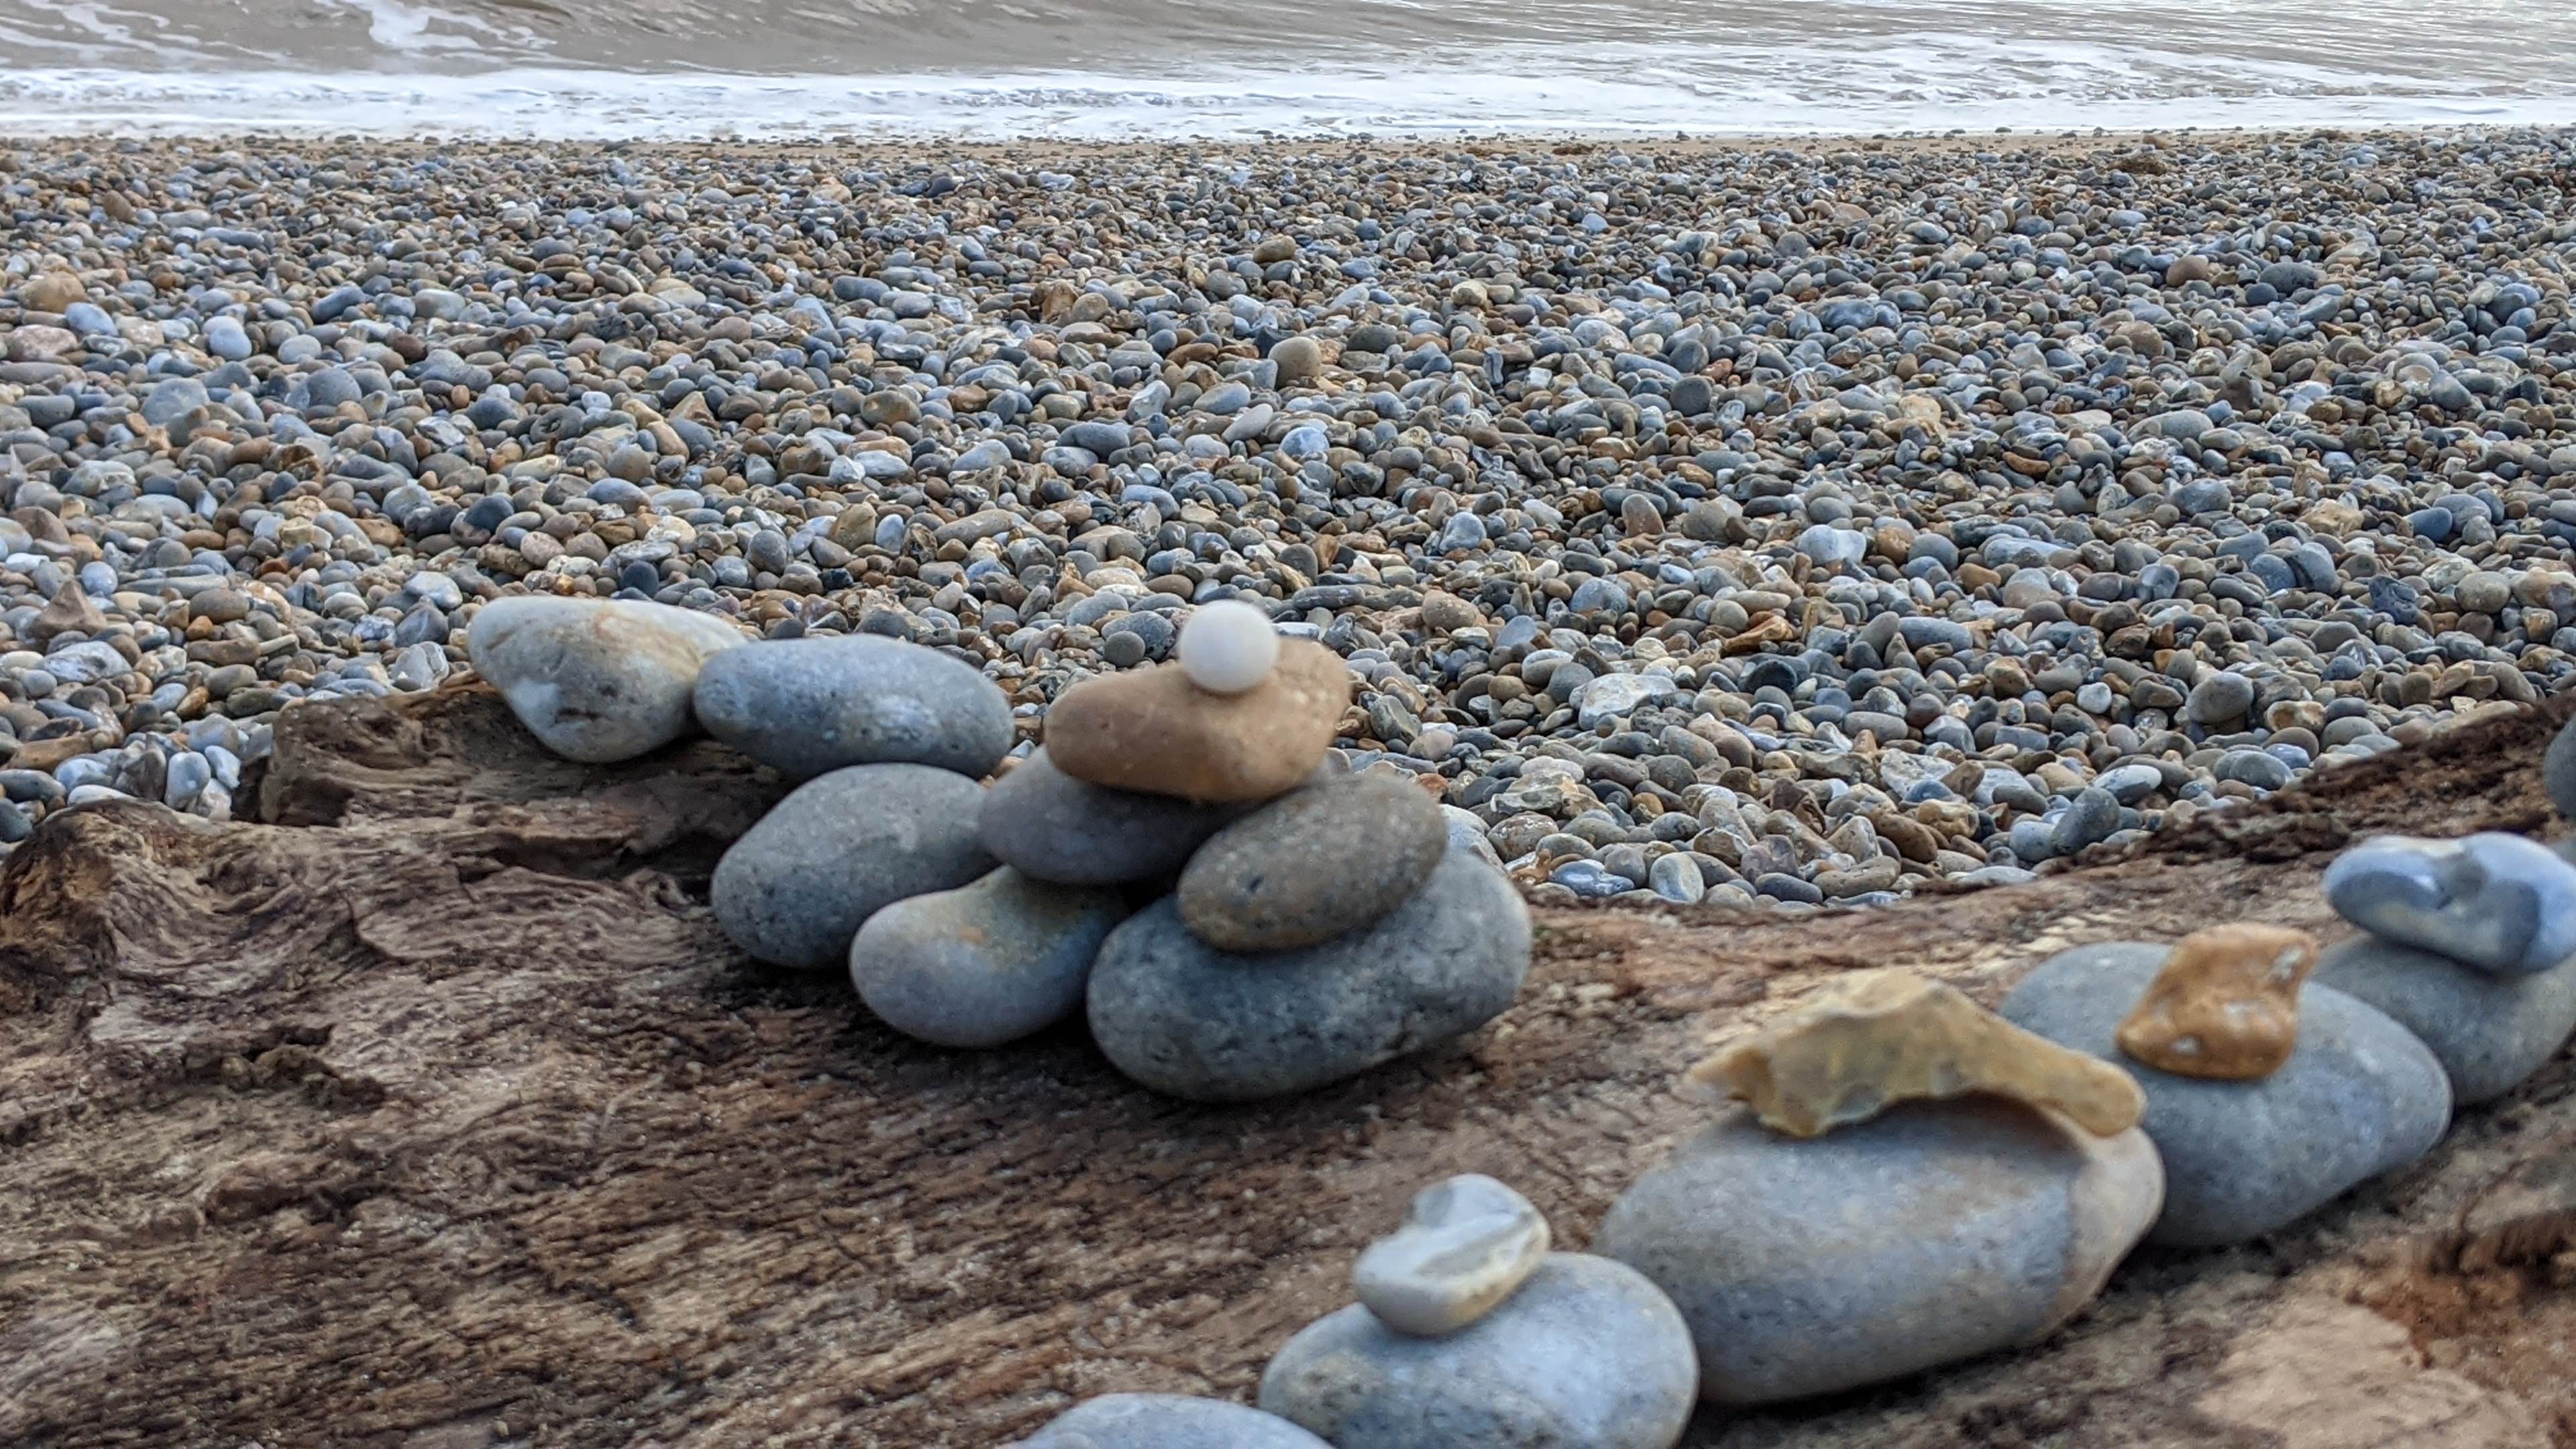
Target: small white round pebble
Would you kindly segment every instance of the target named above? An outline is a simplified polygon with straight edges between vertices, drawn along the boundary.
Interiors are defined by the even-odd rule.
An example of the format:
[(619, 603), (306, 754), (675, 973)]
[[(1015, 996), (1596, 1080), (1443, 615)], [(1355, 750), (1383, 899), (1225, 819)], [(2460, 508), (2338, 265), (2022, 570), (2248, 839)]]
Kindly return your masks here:
[(1271, 673), (1280, 652), (1279, 638), (1268, 616), (1256, 606), (1234, 600), (1219, 600), (1198, 607), (1180, 632), (1177, 649), (1180, 666), (1192, 684), (1209, 692), (1228, 695), (1241, 694), (1259, 685)]

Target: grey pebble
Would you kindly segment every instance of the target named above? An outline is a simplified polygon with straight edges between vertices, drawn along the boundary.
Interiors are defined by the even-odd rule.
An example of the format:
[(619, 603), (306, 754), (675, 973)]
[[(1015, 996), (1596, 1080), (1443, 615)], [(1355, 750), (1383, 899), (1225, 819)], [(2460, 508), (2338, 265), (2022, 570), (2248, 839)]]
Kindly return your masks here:
[(1294, 1424), (1267, 1413), (1225, 1401), (1169, 1394), (1119, 1393), (1086, 1400), (1019, 1443), (1019, 1449), (1332, 1449), (1326, 1442)]
[(2540, 973), (2504, 976), (2475, 969), (2430, 952), (2361, 935), (2337, 944), (2323, 954), (2310, 983), (2332, 987), (2376, 1008), (2416, 1035), (2445, 1067), (2458, 1105), (2472, 1105), (2506, 1094), (2552, 1058), (2576, 1030), (2576, 958)]
[(1182, 921), (1204, 942), (1231, 951), (1269, 951), (1318, 945), (1371, 924), (1402, 904), (1431, 874), (1447, 851), (1449, 836), (1438, 806), (1426, 792), (1405, 780), (1375, 772), (1325, 780), (1292, 792), (1219, 831), (1193, 854), (1178, 884), (1177, 905)]
[(990, 1047), (1023, 1037), (1065, 1019), (1080, 1007), (1092, 962), (1108, 933), (1127, 913), (1116, 891), (1036, 882), (1005, 865), (966, 886), (899, 899), (868, 916), (849, 947), (849, 971), (864, 1003), (881, 1019), (911, 1037), (947, 1047)]
[(1055, 768), (1040, 747), (990, 787), (981, 804), (976, 826), (985, 849), (998, 859), (1037, 879), (1076, 885), (1103, 885), (1167, 879), (1180, 871), (1201, 843), (1258, 805), (1230, 804), (1203, 805), (1171, 797), (1119, 790), (1077, 779)]
[(964, 776), (915, 763), (852, 766), (817, 777), (789, 794), (726, 851), (713, 873), (709, 896), (719, 923), (736, 945), (763, 962), (812, 971), (843, 968), (860, 925), (885, 906), (905, 898), (962, 886), (992, 870), (996, 863), (976, 840), (975, 821), (983, 790)]
[(795, 778), (808, 778), (849, 764), (920, 763), (978, 778), (988, 774), (1013, 745), (1014, 731), (1008, 700), (997, 686), (972, 667), (927, 647), (872, 635), (754, 641), (711, 659), (701, 671), (693, 694), (697, 716), (712, 735)]

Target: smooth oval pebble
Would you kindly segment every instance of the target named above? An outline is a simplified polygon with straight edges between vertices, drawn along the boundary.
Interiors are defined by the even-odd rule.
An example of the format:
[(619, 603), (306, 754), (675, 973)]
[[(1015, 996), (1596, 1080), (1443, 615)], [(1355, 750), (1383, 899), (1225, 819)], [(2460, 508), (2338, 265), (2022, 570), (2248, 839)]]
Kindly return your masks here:
[(870, 916), (899, 899), (966, 885), (998, 864), (979, 845), (974, 826), (982, 791), (975, 782), (953, 772), (915, 764), (860, 765), (824, 774), (794, 790), (725, 852), (710, 880), (710, 901), (725, 934), (757, 960), (811, 971), (844, 968), (855, 933)]
[(1899, 1103), (1877, 1116), (1807, 1140), (1765, 1129), (1746, 1108), (1733, 1107), (1635, 1182), (1604, 1217), (1593, 1248), (1636, 1268), (1671, 1297), (1693, 1332), (1704, 1399), (1755, 1405), (1843, 1390), (2040, 1339), (2090, 1301), (2157, 1214), (2163, 1192), (2157, 1153), (2137, 1128), (2096, 1138), (2065, 1119), (2005, 1098), (1976, 1096)]
[(1205, 802), (1268, 800), (1296, 787), (1323, 760), (1350, 699), (1349, 667), (1340, 656), (1309, 640), (1287, 640), (1276, 668), (1253, 689), (1228, 697), (1197, 688), (1176, 664), (1096, 676), (1067, 689), (1051, 706), (1045, 725), (1045, 745), (1059, 770), (1096, 784)]
[(1230, 1402), (1170, 1394), (1119, 1393), (1100, 1396), (1077, 1405), (1019, 1443), (1019, 1449), (1332, 1449), (1326, 1442), (1294, 1424), (1269, 1413)]
[(971, 666), (927, 647), (871, 634), (755, 641), (710, 660), (699, 676), (693, 696), (697, 715), (710, 734), (793, 777), (806, 778), (853, 764), (909, 762), (976, 777), (990, 773), (1015, 742), (1010, 706), (1001, 689)]
[(1192, 685), (1220, 695), (1238, 695), (1256, 687), (1272, 672), (1280, 653), (1280, 639), (1268, 615), (1255, 606), (1235, 600), (1220, 600), (1198, 607), (1180, 630), (1175, 656)]
[(467, 651), (478, 673), (498, 691), (512, 712), (548, 749), (571, 760), (606, 764), (634, 758), (680, 739), (694, 727), (691, 699), (703, 666), (713, 657), (747, 643), (740, 631), (721, 618), (645, 601), (518, 596), (482, 604), (467, 631)]
[(2489, 831), (2450, 841), (2393, 835), (2369, 840), (2344, 852), (2327, 868), (2323, 884), (2329, 904), (2346, 920), (2383, 939), (2436, 952), (2480, 969), (2509, 974), (2544, 971), (2576, 954), (2576, 867), (2535, 841)]
[(1361, 1303), (1391, 1329), (1419, 1336), (1440, 1336), (1472, 1323), (1510, 1296), (1548, 1253), (1551, 1232), (1543, 1216), (1521, 1195), (1489, 1176), (1462, 1173), (1424, 1190), (1413, 1198), (1403, 1226), (1364, 1249), (1354, 1265), (1353, 1284)]
[(1220, 951), (1190, 934), (1168, 896), (1122, 924), (1103, 946), (1087, 992), (1091, 1031), (1113, 1065), (1148, 1088), (1195, 1101), (1246, 1101), (1308, 1090), (1465, 1034), (1509, 1007), (1528, 971), (1531, 939), (1527, 909), (1511, 881), (1470, 854), (1452, 850), (1412, 899), (1366, 930), (1302, 950), (1251, 954)]
[(2481, 971), (2433, 953), (2365, 936), (2343, 942), (2325, 952), (2311, 981), (2337, 989), (2380, 1010), (2423, 1041), (2448, 1073), (2457, 1104), (2470, 1105), (2503, 1095), (2545, 1065), (2576, 1030), (2576, 958), (2540, 973), (2505, 976)]
[(1297, 790), (1217, 832), (1191, 858), (1178, 883), (1177, 904), (1182, 919), (1200, 939), (1226, 950), (1265, 951), (1316, 945), (1370, 924), (1402, 904), (1430, 875), (1448, 848), (1449, 834), (1437, 803), (1428, 793), (1404, 780), (1380, 773), (1335, 778)]
[(1354, 1304), (1310, 1324), (1287, 1342), (1263, 1373), (1260, 1405), (1345, 1449), (1662, 1449), (1677, 1442), (1690, 1417), (1697, 1374), (1690, 1331), (1672, 1303), (1649, 1280), (1625, 1265), (1594, 1255), (1558, 1253), (1546, 1256), (1511, 1298), (1476, 1322), (1442, 1338), (1394, 1333), (1365, 1306)]
[(2417, 1159), (2437, 1141), (2448, 1124), (2452, 1100), (2448, 1076), (2425, 1044), (2381, 1012), (2313, 979), (2300, 991), (2297, 1042), (2285, 1064), (2259, 1080), (2226, 1081), (2171, 1075), (2125, 1057), (2114, 1044), (2117, 1026), (2159, 972), (2170, 948), (2157, 943), (2112, 943), (2071, 949), (2045, 960), (2004, 998), (1999, 1014), (2032, 1032), (2121, 1066), (2137, 1080), (2148, 1101), (2141, 1125), (2163, 1156), (2167, 1177), (2165, 1209), (2148, 1238), (2174, 1246), (2215, 1246), (2241, 1242), (2281, 1228), (2359, 1184)]
[(1104, 938), (1126, 914), (1123, 898), (1113, 891), (1037, 882), (1006, 866), (968, 885), (901, 899), (868, 916), (849, 948), (849, 970), (868, 1009), (900, 1032), (937, 1045), (974, 1048), (994, 1046), (1031, 1034), (1068, 1017), (1080, 1006), (1092, 962)]
[(1102, 885), (1167, 879), (1181, 870), (1199, 845), (1256, 806), (1249, 804), (1201, 804), (1170, 796), (1115, 789), (1075, 778), (1057, 769), (1042, 747), (1030, 754), (986, 791), (977, 825), (983, 844), (992, 855), (1033, 878), (1066, 884)]

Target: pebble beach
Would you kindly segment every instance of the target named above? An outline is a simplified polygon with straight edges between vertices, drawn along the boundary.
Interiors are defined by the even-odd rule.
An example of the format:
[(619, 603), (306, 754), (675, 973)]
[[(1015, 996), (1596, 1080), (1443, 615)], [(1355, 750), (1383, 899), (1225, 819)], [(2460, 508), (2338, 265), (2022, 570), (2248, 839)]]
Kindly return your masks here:
[(1744, 143), (831, 147), (46, 140), (0, 146), (0, 850), (53, 811), (129, 795), (220, 820), (238, 810), (278, 712), (316, 699), (434, 688), (466, 669), (472, 621), (509, 594), (648, 600), (722, 618), (741, 636), (883, 635), (940, 650), (1002, 691), (1024, 756), (1056, 696), (1080, 681), (1165, 660), (1201, 606), (1238, 599), (1345, 662), (1354, 688), (1332, 743), (1350, 768), (1412, 777), (1540, 903), (1618, 897), (1794, 910), (1885, 902), (1932, 883), (1999, 884), (2564, 688), (2576, 664), (2573, 132), (2519, 130)]

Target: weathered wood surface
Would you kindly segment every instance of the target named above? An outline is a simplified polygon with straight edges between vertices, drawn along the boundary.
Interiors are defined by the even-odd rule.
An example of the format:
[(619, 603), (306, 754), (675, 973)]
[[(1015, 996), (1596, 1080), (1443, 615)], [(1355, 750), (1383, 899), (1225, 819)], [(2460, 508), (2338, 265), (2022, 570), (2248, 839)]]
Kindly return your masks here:
[[(1480, 1169), (1520, 1185), (1577, 1247), (1613, 1197), (1703, 1111), (1671, 1087), (1708, 1041), (1851, 966), (1915, 964), (1988, 995), (2056, 946), (2248, 918), (2327, 927), (2315, 879), (2336, 848), (2368, 831), (2544, 827), (2536, 764), (2552, 721), (2535, 714), (2481, 725), (2039, 883), (1802, 922), (1716, 912), (1544, 911), (1537, 968), (1520, 1004), (1462, 1047), (1291, 1102), (1225, 1111), (1165, 1103), (1115, 1076), (1075, 1026), (992, 1054), (925, 1049), (872, 1023), (842, 980), (789, 978), (751, 966), (725, 944), (702, 904), (712, 858), (779, 793), (778, 781), (708, 743), (609, 771), (552, 761), (477, 690), (291, 712), (256, 798), (265, 823), (207, 824), (139, 803), (58, 814), (0, 868), (0, 1445), (993, 1445), (1092, 1392), (1146, 1388), (1247, 1397), (1266, 1356), (1302, 1323), (1344, 1301), (1350, 1256), (1435, 1175)], [(2141, 1255), (2091, 1314), (2041, 1347), (1790, 1412), (1699, 1421), (1694, 1445), (2512, 1445), (2576, 1441), (2576, 1070), (2565, 1056), (2510, 1100), (2469, 1113), (2429, 1160), (2256, 1248)]]

